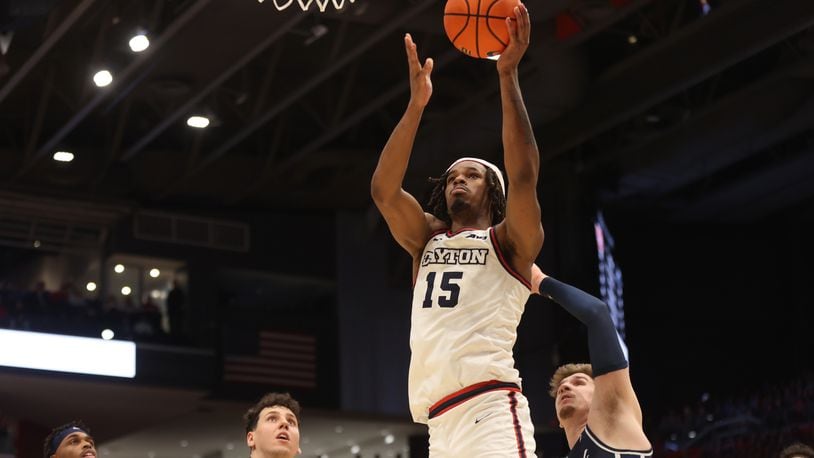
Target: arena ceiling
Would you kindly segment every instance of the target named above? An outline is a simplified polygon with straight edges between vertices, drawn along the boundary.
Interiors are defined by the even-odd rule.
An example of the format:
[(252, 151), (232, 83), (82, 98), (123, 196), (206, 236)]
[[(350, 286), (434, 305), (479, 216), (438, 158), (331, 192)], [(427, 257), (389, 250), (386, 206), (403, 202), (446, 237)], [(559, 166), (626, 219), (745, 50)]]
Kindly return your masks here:
[[(406, 187), (421, 195), (426, 179), (462, 153), (499, 160), (500, 120), (496, 73), (492, 62), (468, 58), (451, 47), (442, 29), (442, 0), (348, 0), (342, 10), (302, 12), (296, 3), (280, 12), (272, 0), (7, 0), (0, 3), (0, 45), (0, 191), (132, 204), (144, 207), (259, 209), (368, 209), (369, 179), (383, 144), (404, 110), (408, 92), (402, 34), (412, 32), (422, 55), (435, 57), (434, 96), (425, 114)], [(789, 0), (527, 0), (533, 22), (533, 43), (521, 67), (521, 84), (543, 155), (543, 175), (564, 177), (583, 194), (607, 207), (625, 209), (675, 221), (750, 222), (778, 214), (810, 214), (814, 200), (814, 2)], [(152, 43), (146, 51), (133, 54), (127, 42), (135, 32), (144, 30)], [(113, 74), (113, 84), (102, 89), (91, 84), (92, 75), (103, 67)], [(188, 116), (202, 113), (212, 118), (209, 128), (197, 130), (186, 126)], [(70, 164), (53, 161), (53, 153), (65, 150), (76, 155)], [(540, 192), (555, 184), (543, 181)]]

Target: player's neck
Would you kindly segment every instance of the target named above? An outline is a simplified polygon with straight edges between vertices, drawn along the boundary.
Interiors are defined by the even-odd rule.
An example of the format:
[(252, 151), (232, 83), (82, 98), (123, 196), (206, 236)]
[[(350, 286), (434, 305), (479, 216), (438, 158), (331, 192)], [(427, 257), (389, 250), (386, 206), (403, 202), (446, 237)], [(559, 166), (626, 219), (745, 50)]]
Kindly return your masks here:
[(486, 229), (491, 226), (491, 219), (485, 215), (463, 214), (459, 215), (455, 215), (452, 219), (452, 224), (449, 231), (455, 232), (465, 228)]
[(273, 451), (263, 452), (259, 450), (255, 449), (250, 453), (250, 458), (287, 458), (291, 457), (290, 452), (284, 451)]
[(574, 422), (564, 425), (563, 429), (564, 429), (569, 447), (569, 449), (573, 449), (574, 446), (587, 425), (587, 417), (584, 421)]

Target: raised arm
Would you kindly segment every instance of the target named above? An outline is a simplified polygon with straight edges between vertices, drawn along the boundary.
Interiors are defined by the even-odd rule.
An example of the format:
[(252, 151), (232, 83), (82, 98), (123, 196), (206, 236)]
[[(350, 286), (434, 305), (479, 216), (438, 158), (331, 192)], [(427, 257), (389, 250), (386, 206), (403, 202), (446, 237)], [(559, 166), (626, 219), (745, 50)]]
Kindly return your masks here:
[(599, 299), (576, 288), (558, 281), (553, 278), (543, 275), (539, 288), (540, 294), (553, 300), (582, 322), (588, 328), (589, 349), (595, 387), (587, 425), (598, 437), (614, 447), (641, 450), (650, 448), (650, 444), (643, 432), (642, 423), (642, 413), (629, 376), (628, 364), (621, 347), (618, 336), (607, 305)]
[(417, 131), (424, 109), (432, 94), (431, 74), (434, 62), (429, 57), (422, 66), (417, 55), (417, 47), (408, 33), (404, 39), (409, 70), (411, 97), (404, 115), (393, 131), (382, 151), (371, 181), (371, 193), (373, 200), (385, 219), (392, 234), (398, 243), (414, 257), (422, 250), (430, 233), (430, 216), (425, 214), (421, 206), (414, 197), (403, 189), (402, 185)]
[(499, 238), (511, 254), (513, 267), (520, 272), (527, 272), (542, 247), (544, 235), (541, 223), (541, 212), (537, 197), (537, 184), (540, 161), (539, 152), (532, 128), (519, 86), (518, 65), (529, 45), (530, 33), (530, 18), (526, 6), (522, 4), (514, 10), (514, 18), (506, 18), (511, 42), (498, 59), (497, 66), (499, 76), (502, 106), (503, 124), (502, 134), (504, 153), (504, 162), (509, 184), (508, 188), (506, 218), (497, 228)]

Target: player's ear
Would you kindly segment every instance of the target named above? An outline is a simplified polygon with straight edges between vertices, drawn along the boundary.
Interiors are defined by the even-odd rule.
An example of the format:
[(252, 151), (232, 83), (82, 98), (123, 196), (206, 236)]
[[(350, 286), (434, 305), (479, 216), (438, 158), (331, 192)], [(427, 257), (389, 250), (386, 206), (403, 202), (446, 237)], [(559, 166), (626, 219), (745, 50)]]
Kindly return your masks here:
[(247, 433), (247, 435), (246, 439), (247, 445), (250, 449), (254, 448), (254, 433), (255, 432), (251, 431)]

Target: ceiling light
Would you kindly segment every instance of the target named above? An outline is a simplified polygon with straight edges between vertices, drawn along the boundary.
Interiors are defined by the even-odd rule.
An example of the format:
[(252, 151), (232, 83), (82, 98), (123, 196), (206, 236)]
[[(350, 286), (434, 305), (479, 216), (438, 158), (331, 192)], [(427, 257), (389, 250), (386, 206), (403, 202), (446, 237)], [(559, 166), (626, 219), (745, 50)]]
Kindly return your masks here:
[(6, 55), (8, 51), (9, 47), (14, 35), (14, 30), (4, 31), (0, 32), (0, 55)]
[(386, 444), (392, 444), (395, 440), (395, 439), (394, 435), (390, 434), (387, 434), (384, 438), (385, 445)]
[(113, 331), (109, 329), (104, 329), (101, 333), (101, 335), (102, 339), (107, 340), (111, 340), (113, 339), (115, 335)]
[(360, 452), (360, 447), (357, 445), (353, 445), (350, 449), (351, 454), (356, 455)]
[(58, 151), (53, 154), (53, 158), (55, 161), (62, 162), (71, 162), (74, 158), (74, 154), (70, 152), (64, 151)]
[(205, 128), (209, 125), (210, 121), (207, 117), (203, 116), (199, 116), (195, 115), (197, 116), (192, 116), (188, 118), (187, 123), (188, 126), (196, 128)]
[(95, 291), (97, 288), (97, 286), (95, 282), (88, 282), (86, 285), (87, 292), (88, 291), (92, 292)]
[(128, 286), (123, 286), (121, 289), (121, 294), (126, 296), (130, 295), (132, 291), (130, 287)]
[(99, 87), (105, 87), (111, 84), (113, 80), (112, 74), (107, 70), (101, 70), (94, 75), (93, 78), (94, 83)]
[(129, 46), (132, 51), (137, 53), (146, 50), (149, 46), (150, 42), (146, 35), (139, 33), (131, 38), (129, 41)]
[(125, 270), (125, 266), (124, 266), (121, 264), (116, 264), (114, 267), (114, 272), (119, 273), (123, 273)]
[(149, 273), (150, 277), (154, 278), (158, 278), (160, 275), (160, 270), (156, 268), (154, 268), (149, 271)]
[(41, 246), (41, 242), (38, 240), (34, 240), (33, 243), (33, 247), (35, 248), (39, 248)]
[(326, 26), (321, 24), (317, 24), (310, 28), (311, 35), (303, 42), (306, 46), (311, 44), (323, 36), (327, 34), (329, 30)]
[(630, 35), (628, 38), (628, 43), (632, 45), (637, 43), (638, 40), (636, 36), (634, 35)]

